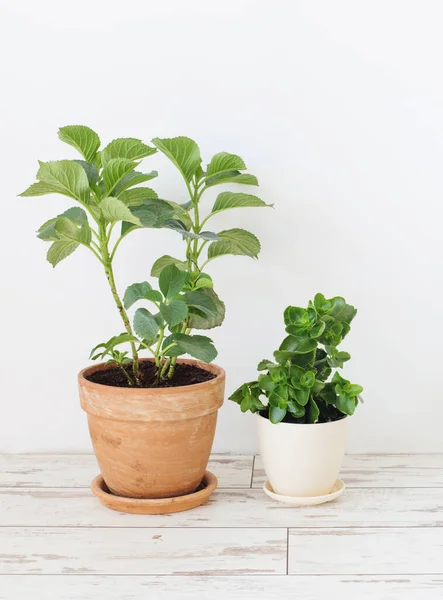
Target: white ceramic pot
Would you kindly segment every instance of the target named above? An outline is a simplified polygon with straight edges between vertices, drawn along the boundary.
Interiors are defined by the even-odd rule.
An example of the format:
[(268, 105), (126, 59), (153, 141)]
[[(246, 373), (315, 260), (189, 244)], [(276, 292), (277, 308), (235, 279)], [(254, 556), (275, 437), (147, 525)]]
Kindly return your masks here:
[(272, 424), (268, 419), (258, 415), (257, 420), (260, 451), (267, 477), (275, 493), (285, 496), (302, 497), (312, 497), (330, 493), (338, 477), (346, 448), (349, 420), (349, 416), (337, 421), (327, 423), (307, 424), (282, 423)]

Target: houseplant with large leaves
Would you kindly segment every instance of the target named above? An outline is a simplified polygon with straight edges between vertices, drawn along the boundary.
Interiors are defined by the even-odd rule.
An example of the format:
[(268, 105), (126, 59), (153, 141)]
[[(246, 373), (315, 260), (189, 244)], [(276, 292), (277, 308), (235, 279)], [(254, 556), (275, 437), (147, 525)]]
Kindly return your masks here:
[(282, 495), (293, 496), (316, 496), (329, 493), (336, 480), (344, 453), (349, 417), (353, 415), (361, 397), (362, 387), (347, 380), (338, 372), (350, 358), (350, 354), (338, 348), (349, 331), (357, 310), (340, 296), (327, 299), (323, 294), (317, 294), (306, 308), (290, 306), (284, 311), (284, 322), (287, 335), (274, 353), (274, 360), (263, 359), (257, 366), (261, 373), (256, 380), (244, 384), (231, 395), (230, 399), (239, 404), (242, 412), (250, 411), (259, 415), (258, 423), (261, 451), (268, 477), (274, 491)]
[[(188, 138), (156, 139), (149, 145), (136, 138), (117, 138), (102, 148), (99, 136), (86, 126), (68, 126), (60, 129), (59, 138), (80, 152), (79, 159), (40, 162), (36, 180), (21, 196), (61, 194), (75, 201), (75, 205), (44, 222), (37, 237), (50, 244), (46, 257), (54, 267), (82, 246), (101, 263), (124, 331), (115, 333), (110, 339), (95, 346), (90, 356), (108, 360), (80, 372), (79, 381), (82, 406), (87, 411), (92, 440), (106, 484), (113, 493), (124, 496), (158, 498), (189, 493), (201, 483), (213, 439), (217, 410), (223, 401), (224, 371), (209, 363), (218, 355), (211, 339), (194, 331), (212, 329), (223, 321), (225, 308), (215, 291), (207, 266), (216, 258), (229, 254), (257, 257), (261, 245), (252, 233), (236, 228), (217, 232), (207, 231), (206, 223), (223, 210), (240, 207), (267, 206), (259, 197), (237, 192), (221, 191), (207, 215), (201, 218), (200, 203), (205, 190), (226, 183), (257, 185), (256, 177), (243, 173), (245, 166), (239, 156), (223, 152), (214, 156), (204, 171), (198, 145)], [(117, 286), (114, 270), (115, 257), (123, 240), (133, 232), (143, 228), (162, 228), (176, 231), (184, 240), (184, 259), (162, 256), (151, 267), (156, 286), (146, 281), (132, 284), (122, 296)], [(158, 172), (141, 170), (140, 162), (156, 153), (158, 149), (170, 158), (182, 174), (189, 194), (189, 201), (182, 205), (170, 199), (160, 199), (149, 183)], [(182, 359), (187, 353), (198, 361)], [(188, 442), (191, 434), (195, 440), (191, 448)], [(135, 452), (139, 460), (131, 464)], [(145, 352), (149, 358), (139, 358)]]

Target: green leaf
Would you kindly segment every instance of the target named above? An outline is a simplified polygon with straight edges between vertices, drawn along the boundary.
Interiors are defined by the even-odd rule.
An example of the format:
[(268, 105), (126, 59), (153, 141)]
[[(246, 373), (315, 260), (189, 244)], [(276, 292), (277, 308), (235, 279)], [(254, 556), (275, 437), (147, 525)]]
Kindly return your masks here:
[(160, 306), (160, 311), (164, 319), (169, 326), (169, 327), (173, 327), (183, 322), (186, 318), (188, 314), (188, 308), (185, 302), (181, 300), (177, 299), (176, 300), (172, 300), (167, 304), (162, 303)]
[[(186, 304), (192, 309), (197, 309), (197, 314), (206, 317), (215, 317), (218, 313), (217, 306), (211, 297), (206, 293), (202, 290), (198, 291), (190, 291), (185, 293), (184, 296)], [(189, 311), (195, 313), (195, 310)]]
[(328, 313), (332, 308), (332, 303), (330, 300), (326, 300), (325, 296), (321, 293), (317, 293), (314, 298), (314, 303), (313, 301), (314, 306), (319, 314), (321, 314)]
[(316, 341), (307, 337), (302, 336), (298, 336), (288, 335), (283, 341), (280, 346), (279, 351), (287, 351), (300, 354), (305, 354), (310, 352), (316, 349), (317, 345)]
[(336, 406), (339, 411), (346, 415), (351, 416), (354, 414), (357, 403), (357, 397), (351, 397), (347, 395), (343, 395), (339, 394), (336, 399)]
[(180, 171), (187, 182), (189, 183), (200, 165), (201, 161), (200, 151), (196, 142), (189, 138), (185, 137), (176, 137), (163, 139), (155, 138), (151, 141), (155, 146), (173, 162)]
[(47, 253), (47, 259), (52, 265), (54, 267), (60, 262), (75, 251), (79, 245), (79, 243), (71, 241), (54, 241), (51, 245)]
[[(168, 203), (159, 199), (147, 199), (142, 201), (142, 203), (133, 207), (129, 207), (131, 214), (140, 221), (139, 226), (150, 228), (156, 228), (165, 227), (169, 218), (172, 214), (172, 209)], [(122, 235), (126, 233), (128, 229), (134, 229), (134, 226), (127, 222), (122, 224)]]
[(315, 382), (315, 373), (312, 371), (306, 371), (300, 378), (300, 385), (303, 387), (312, 388)]
[(285, 325), (290, 325), (292, 324), (297, 325), (301, 325), (309, 323), (309, 317), (307, 313), (307, 310), (300, 307), (288, 306), (284, 312), (284, 319)]
[(274, 367), (275, 365), (273, 362), (267, 359), (262, 359), (264, 360), (260, 361), (257, 367), (257, 370), (261, 371), (263, 370), (267, 370), (270, 368)]
[[(305, 406), (308, 402), (310, 395), (310, 390), (309, 388), (299, 387), (299, 386), (296, 388), (291, 388), (291, 395), (297, 402), (300, 406)], [(293, 382), (294, 377), (291, 381), (292, 384)]]
[(211, 340), (207, 336), (194, 335), (192, 336), (180, 333), (176, 333), (172, 336), (177, 345), (179, 352), (184, 354), (188, 354), (197, 359), (208, 363), (213, 361), (217, 355), (217, 352)]
[(59, 193), (75, 199), (83, 203), (88, 203), (90, 198), (89, 182), (85, 171), (79, 164), (74, 161), (64, 160), (58, 161), (40, 162), (40, 167), (37, 173), (37, 178), (47, 186), (51, 187), (54, 193)]
[(164, 226), (168, 228), (176, 231), (180, 233), (183, 237), (183, 239), (187, 238), (198, 239), (202, 239), (208, 241), (218, 240), (219, 239), (218, 235), (212, 232), (204, 231), (197, 234), (193, 232), (188, 230), (183, 222), (179, 220), (175, 219), (170, 219), (164, 223)]
[[(138, 342), (137, 338), (127, 333), (123, 333), (115, 337), (110, 338), (107, 342), (103, 342), (97, 345), (91, 350), (89, 358), (95, 360), (100, 357), (102, 358), (105, 356), (118, 345), (134, 341), (134, 342)], [(104, 351), (94, 356), (94, 354), (99, 348), (103, 348)]]
[(159, 283), (160, 289), (166, 298), (171, 298), (177, 295), (182, 290), (187, 277), (187, 273), (178, 268), (175, 264), (169, 264), (163, 268), (159, 276)]
[(45, 241), (55, 241), (60, 240), (55, 230), (55, 224), (58, 218), (52, 218), (45, 222), (37, 231), (37, 237)]
[(300, 406), (297, 402), (293, 400), (289, 400), (287, 405), (287, 409), (290, 414), (295, 418), (299, 419), (305, 416), (305, 414), (306, 410), (305, 410), (304, 406)]
[(336, 372), (335, 372), (333, 377), (331, 382), (339, 384), (343, 386), (350, 382), (349, 381), (342, 377), (338, 371)]
[(212, 209), (212, 214), (214, 214), (226, 210), (234, 208), (251, 207), (272, 207), (256, 196), (243, 193), (223, 192), (218, 195), (216, 200)]
[(243, 397), (243, 399), (240, 404), (241, 411), (244, 413), (251, 409), (253, 403), (252, 396), (249, 392), (249, 395)]
[(42, 181), (38, 181), (30, 185), (26, 190), (19, 194), (20, 197), (28, 197), (45, 195), (55, 193), (64, 193), (52, 185), (47, 184)]
[(261, 389), (265, 392), (272, 392), (275, 388), (277, 385), (277, 383), (273, 381), (272, 377), (269, 375), (265, 374), (261, 374), (258, 378), (258, 383)]
[(286, 383), (287, 381), (286, 370), (279, 365), (270, 368), (270, 373), (273, 380), (273, 381)]
[(288, 351), (274, 351), (273, 355), (275, 359), (279, 364), (284, 365), (291, 359), (292, 361), (292, 357), (295, 356), (292, 352)]
[(232, 183), (243, 185), (248, 185), (259, 186), (257, 178), (253, 175), (240, 173), (239, 171), (230, 171), (230, 172), (218, 174), (206, 180), (205, 183), (206, 188), (213, 187), (211, 186)]
[(151, 290), (151, 291), (146, 292), (145, 299), (150, 301), (160, 303), (163, 299), (163, 297), (160, 291), (155, 290)]
[[(147, 282), (142, 282), (138, 283), (135, 283), (131, 285), (126, 289), (123, 300), (125, 309), (128, 309), (136, 302), (143, 299), (151, 299), (151, 297), (148, 298), (148, 294), (152, 291), (152, 286)], [(161, 301), (163, 297), (158, 293)]]
[(319, 416), (320, 412), (316, 403), (312, 397), (311, 398), (308, 405), (307, 406), (307, 413), (308, 423), (312, 424), (317, 423)]
[(343, 351), (339, 351), (335, 346), (329, 346), (328, 344), (325, 348), (329, 355), (327, 359), (329, 366), (334, 368), (338, 367), (342, 368), (345, 361), (349, 361), (351, 357), (349, 353)]
[(78, 164), (85, 170), (88, 179), (89, 185), (97, 185), (99, 178), (99, 172), (95, 165), (83, 160), (73, 160)]
[(141, 227), (142, 224), (139, 218), (133, 214), (129, 208), (120, 200), (114, 197), (110, 196), (103, 199), (99, 205), (104, 218), (109, 222), (125, 221)]
[(66, 217), (73, 221), (80, 226), (86, 223), (87, 225), (87, 216), (85, 211), (79, 207), (73, 207), (58, 215), (58, 216), (47, 221), (39, 228), (37, 237), (45, 241), (58, 241), (60, 238), (56, 231), (55, 226), (58, 218), (62, 216)]
[(140, 184), (153, 179), (158, 176), (157, 171), (152, 171), (149, 173), (142, 173), (138, 171), (131, 171), (119, 182), (114, 191), (115, 196), (119, 197), (121, 193), (128, 189), (132, 188)]
[[(168, 203), (159, 199), (146, 199), (148, 200), (143, 200), (141, 204), (133, 207), (129, 207), (131, 214), (140, 221), (139, 226), (150, 228), (155, 228), (164, 227), (172, 213), (172, 209)], [(122, 224), (122, 235), (126, 233), (128, 229), (134, 229), (134, 226), (127, 222)]]
[(206, 289), (213, 288), (213, 283), (212, 279), (209, 275), (201, 272), (197, 279), (193, 284), (193, 288), (196, 290), (201, 289)]
[(349, 327), (346, 323), (340, 323), (339, 321), (335, 321), (334, 318), (328, 315), (324, 315), (323, 319), (326, 325), (325, 329), (323, 333), (319, 338), (320, 343), (324, 344), (326, 346), (337, 346), (342, 340), (345, 334), (343, 332), (344, 326)]
[(187, 231), (191, 230), (193, 223), (192, 219), (189, 214), (188, 209), (184, 206), (171, 201), (167, 201), (174, 210), (174, 216), (178, 221), (182, 222), (184, 226)]
[(164, 255), (155, 261), (152, 267), (151, 272), (151, 276), (158, 277), (163, 269), (168, 265), (172, 264), (184, 272), (186, 269), (186, 262), (180, 260), (168, 255)]
[(132, 161), (144, 158), (156, 153), (156, 149), (145, 144), (141, 140), (134, 138), (117, 138), (110, 142), (102, 152), (103, 158), (105, 163), (112, 159), (119, 158), (127, 159)]
[(92, 162), (100, 146), (100, 138), (93, 130), (88, 127), (80, 125), (73, 125), (59, 128), (58, 136), (60, 140), (72, 146), (82, 154), (87, 162)]
[(150, 188), (146, 187), (137, 187), (121, 192), (117, 197), (122, 201), (128, 206), (137, 206), (141, 205), (144, 200), (151, 199), (156, 199), (158, 196), (156, 192)]
[(63, 216), (68, 218), (75, 222), (79, 225), (83, 225), (83, 224), (88, 222), (87, 214), (82, 208), (74, 206), (68, 209), (58, 216)]
[(313, 395), (317, 395), (318, 394), (324, 389), (325, 385), (325, 384), (323, 381), (316, 379), (314, 385), (311, 390)]
[(211, 243), (208, 249), (208, 258), (213, 259), (223, 255), (245, 255), (256, 259), (260, 250), (260, 244), (256, 236), (246, 230), (235, 228), (236, 229), (226, 230), (218, 233), (219, 241)]
[(288, 386), (284, 384), (278, 384), (274, 389), (269, 396), (269, 401), (270, 405), (274, 406), (278, 406), (281, 408), (285, 408), (289, 397)]
[[(249, 390), (246, 384), (243, 384), (228, 397), (228, 399), (240, 404), (245, 396), (246, 395), (250, 394)], [(247, 394), (244, 393), (244, 390), (245, 386), (247, 390)]]
[(363, 387), (361, 385), (348, 383), (345, 388), (346, 393), (350, 396), (353, 397), (360, 395), (363, 391)]
[(306, 367), (312, 363), (314, 359), (316, 350), (315, 349), (312, 351), (304, 354), (300, 354), (294, 353), (291, 356), (291, 364), (293, 365), (297, 365), (301, 367)]
[(200, 165), (197, 168), (196, 172), (195, 173), (195, 177), (198, 183), (199, 182), (200, 182), (203, 177), (204, 177), (205, 173), (202, 168), (200, 163)]
[(110, 160), (104, 165), (103, 172), (103, 179), (107, 193), (110, 195), (119, 182), (121, 182), (138, 164), (125, 158), (115, 158)]
[(333, 405), (335, 404), (337, 399), (337, 395), (334, 388), (334, 383), (328, 382), (321, 391), (319, 395), (322, 400), (327, 404), (329, 405)]
[(204, 316), (193, 314), (189, 316), (188, 326), (193, 329), (208, 330), (219, 326), (223, 323), (225, 316), (225, 306), (213, 289), (206, 288), (208, 289), (199, 290), (210, 298), (216, 307), (216, 312), (215, 316)]
[(246, 166), (244, 162), (238, 155), (232, 154), (225, 152), (221, 152), (214, 155), (211, 160), (207, 168), (206, 177), (208, 178), (221, 173), (228, 171), (238, 171), (245, 170)]
[(154, 316), (145, 308), (140, 308), (135, 311), (133, 323), (135, 333), (142, 339), (148, 341), (146, 342), (151, 343), (155, 340), (160, 328), (158, 323)]
[(277, 424), (281, 422), (284, 418), (286, 416), (286, 412), (287, 412), (286, 408), (283, 408), (272, 406), (269, 409), (269, 419), (273, 424)]
[(353, 306), (346, 303), (342, 297), (335, 297), (331, 299), (333, 307), (329, 314), (336, 320), (340, 322), (345, 323), (349, 325), (357, 313), (357, 309)]
[(60, 240), (65, 241), (74, 241), (85, 245), (89, 245), (91, 241), (91, 230), (87, 221), (86, 221), (81, 225), (76, 221), (65, 216), (59, 216), (54, 225), (54, 229)]

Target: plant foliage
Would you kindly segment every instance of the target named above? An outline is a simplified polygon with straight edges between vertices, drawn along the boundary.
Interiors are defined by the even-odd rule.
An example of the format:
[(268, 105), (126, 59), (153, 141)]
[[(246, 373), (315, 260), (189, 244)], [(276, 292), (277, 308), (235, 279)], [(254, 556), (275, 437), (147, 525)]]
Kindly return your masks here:
[[(200, 213), (200, 202), (205, 191), (217, 185), (228, 183), (258, 185), (256, 177), (245, 173), (246, 165), (238, 155), (222, 152), (215, 155), (204, 171), (198, 145), (187, 136), (167, 139), (154, 138), (152, 147), (135, 138), (117, 138), (102, 149), (99, 135), (86, 126), (74, 125), (60, 128), (59, 139), (80, 152), (80, 159), (40, 162), (36, 181), (22, 193), (22, 197), (61, 194), (75, 201), (76, 205), (46, 221), (37, 231), (37, 237), (50, 244), (46, 257), (54, 267), (82, 246), (95, 256), (104, 269), (114, 301), (123, 323), (125, 332), (95, 346), (91, 354), (92, 359), (108, 359), (123, 369), (130, 385), (139, 386), (139, 352), (146, 351), (152, 356), (157, 367), (157, 379), (173, 376), (177, 357), (186, 354), (209, 363), (218, 355), (212, 342), (207, 336), (191, 334), (194, 329), (206, 330), (221, 325), (225, 314), (225, 306), (214, 290), (213, 279), (204, 269), (210, 262), (223, 255), (241, 255), (257, 258), (260, 248), (259, 240), (250, 232), (237, 228), (215, 232), (206, 229), (206, 223), (220, 212), (235, 208), (269, 206), (256, 196), (236, 191), (223, 191), (218, 195), (212, 208), (203, 219)], [(162, 228), (178, 232), (184, 240), (184, 256), (178, 259), (168, 255), (157, 258), (152, 267), (151, 276), (158, 278), (158, 290), (146, 281), (129, 286), (122, 300), (115, 282), (113, 263), (120, 244), (130, 233), (144, 228)], [(171, 200), (159, 199), (157, 193), (144, 184), (157, 176), (157, 171), (144, 172), (139, 170), (141, 160), (155, 154), (159, 149), (182, 174), (189, 198), (182, 205)], [(139, 303), (132, 317), (127, 312)], [(122, 349), (122, 345), (130, 346), (130, 351)]]
[(334, 369), (341, 368), (350, 358), (350, 354), (337, 348), (350, 330), (350, 325), (357, 311), (341, 297), (327, 299), (320, 293), (305, 308), (290, 306), (283, 312), (287, 335), (274, 355), (274, 361), (262, 360), (257, 367), (261, 373), (256, 381), (245, 383), (231, 395), (230, 399), (239, 404), (242, 411), (259, 412), (274, 424), (284, 421), (300, 423), (312, 423), (333, 421), (354, 413), (363, 389), (360, 385), (354, 384), (345, 379)]

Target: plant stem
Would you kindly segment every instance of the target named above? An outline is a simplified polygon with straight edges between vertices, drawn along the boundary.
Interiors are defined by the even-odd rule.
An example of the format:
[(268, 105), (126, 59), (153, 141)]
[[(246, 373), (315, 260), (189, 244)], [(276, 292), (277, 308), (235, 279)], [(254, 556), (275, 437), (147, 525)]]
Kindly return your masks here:
[(159, 370), (160, 369), (161, 359), (160, 361), (161, 346), (164, 336), (164, 332), (165, 328), (163, 326), (160, 330), (158, 342), (155, 351), (155, 363)]
[(174, 373), (177, 360), (177, 357), (173, 357), (170, 364), (167, 377), (169, 378), (167, 379), (172, 379)]
[(162, 379), (166, 373), (170, 364), (171, 360), (172, 359), (168, 358), (163, 365), (160, 371), (160, 377), (158, 378)]
[[(199, 220), (199, 211), (198, 194), (197, 187), (195, 184), (194, 187), (193, 194), (191, 191), (191, 198), (194, 208), (194, 223), (193, 228), (195, 233), (200, 233), (201, 228)], [(198, 254), (198, 239), (194, 239), (193, 245), (191, 241), (190, 247), (191, 251), (192, 270), (196, 265), (196, 271), (198, 270), (197, 266)]]
[[(170, 363), (168, 373), (168, 379), (172, 379), (172, 378), (174, 374), (175, 368), (177, 361), (177, 357), (172, 357), (172, 359), (170, 359)], [(186, 322), (182, 325), (181, 332), (179, 332), (183, 334), (186, 333), (188, 329), (187, 327), (187, 323)]]
[(122, 370), (126, 377), (130, 386), (132, 387), (134, 384), (134, 383), (130, 376), (124, 367), (121, 363), (116, 363), (121, 370)]
[[(116, 305), (126, 330), (129, 335), (134, 336), (129, 318), (117, 291), (112, 265), (112, 261), (109, 253), (106, 228), (106, 225), (102, 223), (100, 226), (100, 245), (102, 258), (105, 271), (112, 294)], [(137, 350), (134, 341), (130, 342), (132, 357), (132, 365), (134, 377), (136, 385), (140, 384), (139, 366)]]

